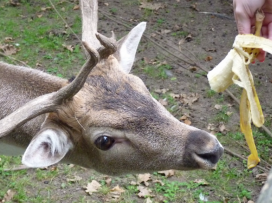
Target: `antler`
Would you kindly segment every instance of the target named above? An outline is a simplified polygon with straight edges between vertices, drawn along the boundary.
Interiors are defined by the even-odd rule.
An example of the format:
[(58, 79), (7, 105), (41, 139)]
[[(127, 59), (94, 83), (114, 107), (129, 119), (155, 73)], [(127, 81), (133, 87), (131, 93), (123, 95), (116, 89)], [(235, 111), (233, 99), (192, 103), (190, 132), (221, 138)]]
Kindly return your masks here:
[[(86, 11), (85, 13), (82, 13), (83, 22), (83, 35), (86, 36), (86, 32), (91, 29), (91, 32), (95, 34), (97, 39), (93, 40), (94, 41), (85, 42), (83, 37), (83, 45), (85, 49), (88, 54), (88, 61), (84, 64), (76, 78), (68, 85), (55, 92), (43, 95), (32, 100), (12, 113), (1, 120), (0, 121), (0, 138), (8, 134), (17, 127), (22, 125), (31, 119), (36, 117), (42, 114), (55, 111), (59, 105), (60, 105), (65, 101), (73, 97), (83, 86), (88, 76), (91, 71), (101, 59), (107, 58), (107, 57), (115, 52), (117, 48), (116, 42), (115, 40), (96, 33), (97, 25), (92, 24), (92, 26), (84, 24), (89, 22), (84, 20), (87, 15)], [(81, 3), (83, 5), (97, 4), (97, 1), (87, 0), (82, 0)], [(90, 16), (97, 15), (97, 7), (96, 10), (88, 10)], [(96, 40), (98, 42), (94, 45), (95, 49), (89, 48), (89, 44)], [(100, 43), (105, 47), (100, 47)], [(93, 38), (90, 35), (89, 38)], [(97, 23), (97, 16), (96, 21)]]

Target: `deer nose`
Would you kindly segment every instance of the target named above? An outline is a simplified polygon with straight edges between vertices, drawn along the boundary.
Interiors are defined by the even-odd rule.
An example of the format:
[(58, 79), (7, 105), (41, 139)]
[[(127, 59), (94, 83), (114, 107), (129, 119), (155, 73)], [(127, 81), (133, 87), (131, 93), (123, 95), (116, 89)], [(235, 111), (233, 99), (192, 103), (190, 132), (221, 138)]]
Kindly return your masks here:
[(202, 159), (207, 162), (215, 165), (219, 160), (222, 155), (224, 150), (222, 146), (220, 145), (222, 144), (219, 144), (214, 151), (200, 154), (195, 154), (198, 156)]
[(190, 157), (191, 157), (191, 161), (190, 162), (192, 166), (193, 167), (205, 169), (210, 169), (215, 168), (216, 165), (222, 155), (224, 150), (222, 146), (215, 136), (204, 131), (200, 130), (196, 130), (192, 132), (191, 132), (187, 139), (186, 152), (185, 154)]

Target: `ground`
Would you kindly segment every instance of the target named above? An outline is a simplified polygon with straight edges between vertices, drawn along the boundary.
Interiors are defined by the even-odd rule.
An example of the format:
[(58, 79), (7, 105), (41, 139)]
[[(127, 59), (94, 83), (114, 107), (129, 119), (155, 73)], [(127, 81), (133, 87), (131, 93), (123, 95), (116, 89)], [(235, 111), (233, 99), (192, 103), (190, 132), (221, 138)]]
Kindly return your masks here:
[[(207, 0), (196, 1), (192, 0), (147, 1), (137, 0), (113, 0), (109, 1), (101, 0), (99, 4), (99, 32), (108, 36), (113, 29), (119, 39), (140, 21), (147, 21), (147, 29), (139, 47), (133, 73), (139, 76), (143, 80), (153, 96), (157, 99), (174, 115), (183, 122), (215, 134), (227, 150), (214, 171), (173, 171), (162, 173), (156, 172), (142, 176), (136, 175), (128, 175), (117, 177), (109, 177), (94, 171), (71, 165), (58, 165), (45, 169), (10, 171), (3, 170), (20, 165), (20, 157), (0, 157), (0, 199), (12, 202), (145, 202), (244, 202), (256, 201), (262, 186), (262, 181), (258, 177), (269, 170), (272, 160), (272, 139), (261, 129), (254, 128), (254, 136), (261, 159), (261, 164), (253, 170), (246, 170), (246, 158), (249, 154), (246, 143), (239, 129), (239, 107), (233, 98), (226, 93), (220, 94), (211, 91), (206, 76), (206, 71), (210, 70), (223, 59), (231, 48), (237, 32), (236, 26), (233, 16), (232, 1), (228, 0), (211, 1)], [(22, 62), (31, 67), (39, 69), (61, 77), (70, 77), (76, 74), (84, 60), (79, 41), (58, 15), (48, 0), (39, 1), (29, 0), (1, 0), (0, 5), (0, 44), (1, 52), (0, 60), (22, 65)], [(267, 55), (266, 61), (251, 66), (257, 90), (263, 109), (266, 121), (264, 126), (271, 128), (272, 103), (270, 102), (272, 75), (270, 68), (271, 64), (271, 55)], [(81, 20), (77, 0), (51, 1), (80, 39)], [(85, 191), (88, 183), (98, 181), (101, 185), (95, 193), (90, 194)], [(231, 87), (230, 91), (239, 99), (241, 91), (238, 87)], [(118, 184), (121, 188), (113, 189)]]

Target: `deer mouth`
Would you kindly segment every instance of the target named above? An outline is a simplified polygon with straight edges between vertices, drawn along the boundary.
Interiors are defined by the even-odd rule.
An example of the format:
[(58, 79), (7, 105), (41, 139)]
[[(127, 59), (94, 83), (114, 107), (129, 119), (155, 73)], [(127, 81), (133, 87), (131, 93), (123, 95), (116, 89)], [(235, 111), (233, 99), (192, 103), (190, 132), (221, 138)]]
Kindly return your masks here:
[(217, 163), (222, 155), (224, 150), (223, 147), (219, 146), (218, 147), (216, 150), (210, 152), (198, 154), (196, 153), (193, 154), (193, 157), (196, 162), (200, 167), (200, 168), (205, 169), (213, 169), (215, 168)]

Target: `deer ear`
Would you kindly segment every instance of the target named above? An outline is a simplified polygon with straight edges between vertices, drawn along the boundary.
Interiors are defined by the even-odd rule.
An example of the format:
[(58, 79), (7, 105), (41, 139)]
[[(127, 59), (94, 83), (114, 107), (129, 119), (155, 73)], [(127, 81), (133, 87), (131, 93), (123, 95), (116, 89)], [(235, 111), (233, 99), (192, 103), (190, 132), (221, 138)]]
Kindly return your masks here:
[(22, 163), (27, 166), (35, 168), (42, 167), (46, 167), (48, 166), (59, 162), (73, 146), (72, 142), (70, 141), (68, 136), (64, 131), (57, 129), (46, 129), (35, 136), (27, 148), (22, 158)]
[(141, 38), (146, 27), (146, 22), (141, 22), (128, 33), (128, 35), (127, 35), (118, 41), (118, 50), (115, 55), (116, 58), (118, 59), (122, 69), (124, 71), (127, 73), (129, 73), (132, 67), (135, 57), (138, 46)]

